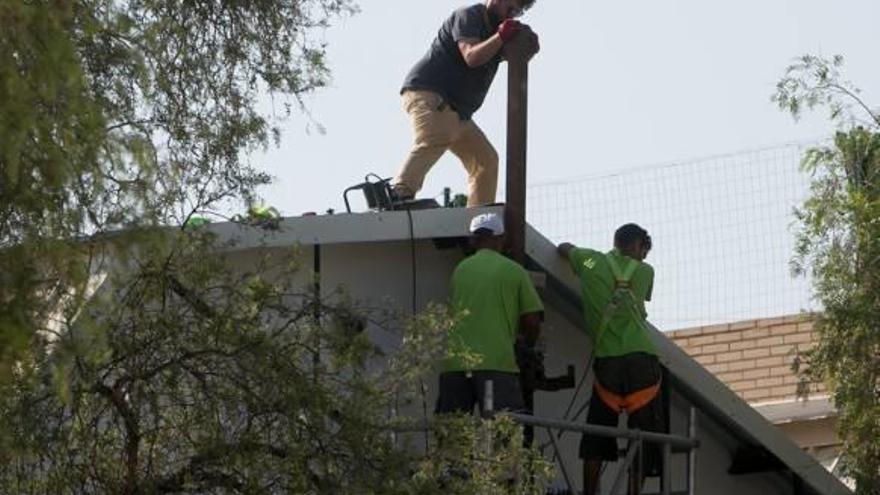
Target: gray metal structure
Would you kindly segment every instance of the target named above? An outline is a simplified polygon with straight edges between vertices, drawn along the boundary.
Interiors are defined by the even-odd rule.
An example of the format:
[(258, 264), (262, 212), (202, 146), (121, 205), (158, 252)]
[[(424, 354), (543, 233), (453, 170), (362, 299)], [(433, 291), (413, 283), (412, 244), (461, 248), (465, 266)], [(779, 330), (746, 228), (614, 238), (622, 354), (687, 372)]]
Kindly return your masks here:
[[(792, 442), (781, 432), (660, 332), (652, 326), (652, 336), (660, 354), (661, 361), (671, 377), (671, 386), (677, 399), (693, 407), (692, 411), (683, 410), (690, 430), (699, 420), (700, 428), (678, 437), (717, 435), (735, 439), (737, 443), (765, 449), (782, 467), (779, 480), (788, 479), (789, 493), (820, 494), (849, 494), (850, 490)], [(261, 230), (231, 223), (215, 224), (209, 227), (223, 241), (230, 241), (224, 250), (231, 255), (256, 249), (286, 248), (297, 245), (338, 247), (344, 251), (337, 256), (363, 249), (373, 254), (377, 253), (378, 243), (392, 243), (397, 246), (402, 242), (415, 239), (420, 241), (466, 237), (469, 219), (484, 211), (502, 212), (502, 207), (468, 209), (456, 208), (404, 212), (396, 211), (290, 218), (281, 219), (276, 230)], [(528, 268), (546, 273), (547, 282), (542, 294), (546, 304), (572, 325), (580, 327), (581, 317), (578, 284), (564, 260), (556, 254), (555, 246), (532, 227), (527, 225), (525, 244)], [(690, 465), (704, 465), (703, 458), (709, 453), (692, 449), (688, 455)], [(699, 475), (690, 470), (686, 478), (687, 490), (695, 490)], [(323, 261), (330, 264), (333, 259), (343, 259), (350, 264), (357, 263), (348, 256), (334, 258), (332, 254)]]

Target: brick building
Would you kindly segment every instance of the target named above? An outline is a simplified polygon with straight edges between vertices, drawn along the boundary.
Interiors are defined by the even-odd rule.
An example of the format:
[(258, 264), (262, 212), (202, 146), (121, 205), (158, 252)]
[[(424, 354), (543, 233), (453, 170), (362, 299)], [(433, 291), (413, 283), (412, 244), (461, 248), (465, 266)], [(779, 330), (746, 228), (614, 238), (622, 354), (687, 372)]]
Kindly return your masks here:
[(838, 464), (840, 442), (835, 433), (835, 411), (823, 384), (805, 384), (809, 391), (807, 398), (798, 398), (798, 379), (792, 367), (800, 352), (807, 350), (814, 344), (813, 319), (810, 315), (795, 315), (776, 318), (753, 320), (674, 331), (666, 334), (673, 341), (771, 422), (782, 430), (799, 446), (811, 454), (828, 469), (834, 472)]

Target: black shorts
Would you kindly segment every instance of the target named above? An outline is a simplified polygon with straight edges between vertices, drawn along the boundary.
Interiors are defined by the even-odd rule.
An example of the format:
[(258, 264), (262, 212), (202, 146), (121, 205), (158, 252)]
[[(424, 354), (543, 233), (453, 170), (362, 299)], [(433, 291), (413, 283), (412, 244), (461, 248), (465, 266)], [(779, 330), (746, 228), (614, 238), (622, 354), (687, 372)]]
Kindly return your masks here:
[(493, 408), (500, 411), (523, 412), (524, 408), (523, 396), (521, 391), (518, 374), (498, 371), (442, 372), (439, 381), (439, 394), (435, 410), (438, 413), (448, 413), (457, 412), (472, 413), (475, 405), (482, 411), (486, 384), (490, 379), (493, 383)]
[[(635, 353), (617, 357), (596, 358), (594, 365), (595, 377), (606, 389), (619, 395), (626, 395), (657, 384), (662, 378), (662, 368), (656, 356), (644, 353)], [(656, 395), (648, 404), (629, 415), (627, 423), (629, 428), (662, 433), (666, 433), (668, 429), (662, 391)], [(583, 434), (580, 446), (580, 458), (608, 461), (616, 461), (618, 457), (617, 439), (613, 438)], [(591, 397), (587, 423), (605, 426), (617, 427), (619, 422), (618, 414), (601, 400), (594, 389)], [(655, 475), (659, 473), (660, 465), (660, 444), (645, 443), (643, 451), (643, 471), (648, 475)]]

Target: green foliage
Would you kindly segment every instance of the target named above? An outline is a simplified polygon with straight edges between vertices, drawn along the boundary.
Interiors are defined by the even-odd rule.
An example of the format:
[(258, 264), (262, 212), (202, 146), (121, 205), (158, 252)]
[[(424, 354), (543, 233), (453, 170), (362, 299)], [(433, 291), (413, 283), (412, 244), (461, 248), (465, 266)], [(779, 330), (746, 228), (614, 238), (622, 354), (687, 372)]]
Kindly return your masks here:
[[(361, 493), (392, 494), (455, 493), (539, 493), (551, 467), (534, 451), (521, 448), (522, 430), (505, 419), (481, 423), (460, 416), (441, 420), (427, 455), (418, 454), (420, 445), (395, 439), (393, 432), (422, 428), (423, 418), (388, 413), (420, 402), (418, 382), (430, 372), (431, 356), (439, 356), (451, 321), (443, 308), (437, 306), (410, 322), (354, 305), (341, 295), (320, 301), (302, 286), (297, 253), (271, 249), (250, 265), (232, 265), (221, 255), (205, 256), (216, 249), (210, 235), (200, 230), (185, 230), (159, 240), (129, 258), (122, 271), (109, 277), (88, 305), (67, 322), (68, 330), (55, 336), (41, 333), (30, 359), (19, 362), (11, 381), (0, 389), (0, 414), (8, 422), (0, 441), (0, 492), (27, 494), (56, 493)], [(400, 346), (390, 358), (378, 350), (363, 331), (366, 319), (403, 328)]]
[(843, 121), (847, 124), (856, 124), (861, 123), (870, 126), (880, 125), (880, 115), (865, 104), (860, 97), (860, 90), (851, 83), (842, 78), (841, 69), (844, 61), (842, 56), (838, 55), (829, 60), (818, 56), (804, 55), (786, 69), (785, 75), (777, 84), (777, 89), (772, 98), (782, 110), (791, 114), (795, 119), (799, 118), (804, 109), (811, 110), (818, 106), (824, 106), (828, 108), (831, 120)]
[(543, 494), (545, 484), (552, 476), (552, 464), (541, 458), (535, 450), (519, 448), (523, 441), (522, 428), (503, 416), (483, 423), (480, 427), (475, 427), (472, 417), (453, 415), (438, 420), (435, 432), (439, 445), (434, 454), (420, 461), (413, 477), (412, 493), (441, 495), (449, 493), (466, 495), (475, 493), (505, 495)]
[[(845, 128), (835, 134), (833, 144), (809, 150), (804, 159), (804, 168), (813, 175), (812, 195), (797, 211), (799, 229), (794, 271), (812, 276), (814, 297), (823, 307), (815, 326), (819, 337), (818, 345), (803, 356), (805, 366), (803, 378), (807, 381), (823, 381), (828, 384), (838, 411), (838, 431), (844, 443), (845, 473), (856, 481), (858, 492), (867, 494), (880, 492), (880, 382), (880, 119), (855, 97), (857, 92), (839, 80), (840, 57), (830, 62), (813, 57), (806, 57), (792, 67), (781, 83), (776, 98), (782, 108), (796, 115), (800, 109), (821, 103), (830, 106), (834, 118), (844, 123)], [(853, 111), (868, 115), (860, 119)], [(861, 120), (867, 126), (851, 125)]]
[[(503, 493), (516, 478), (516, 493), (538, 493), (550, 466), (520, 446), (519, 430), (507, 421), (479, 422), (453, 418), (435, 425), (442, 443), (415, 444), (394, 432), (424, 427), (402, 411), (422, 410), (424, 383), (452, 320), (443, 307), (435, 307), (412, 320), (362, 308), (342, 296), (317, 302), (295, 253), (266, 249), (252, 265), (230, 263), (206, 226), (234, 203), (256, 205), (255, 189), (269, 178), (242, 158), (251, 148), (268, 146), (279, 134), (256, 100), (267, 92), (285, 102), (284, 115), (303, 94), (325, 85), (329, 77), (318, 33), (330, 20), (354, 10), (350, 0), (213, 1), (131, 0), (81, 0), (69, 2), (0, 2), (0, 231), (0, 493), (32, 494), (145, 493)], [(362, 331), (366, 320), (402, 330), (400, 347), (391, 357), (380, 352)], [(276, 229), (278, 215), (268, 210), (252, 210), (242, 223)]]
[(286, 103), (282, 115), (289, 113), (289, 99), (299, 104), (301, 95), (327, 84), (323, 41), (314, 37), (332, 18), (354, 11), (350, 0), (297, 0), (238, 2), (183, 2), (168, 0), (80, 0), (68, 2), (0, 2), (0, 167), (0, 379), (7, 377), (13, 362), (43, 322), (44, 299), (81, 290), (86, 279), (81, 239), (121, 229), (183, 224), (190, 215), (217, 213), (234, 201), (252, 204), (255, 188), (268, 181), (268, 176), (242, 160), (243, 152), (268, 145), (277, 131), (258, 109), (257, 95), (271, 93)]

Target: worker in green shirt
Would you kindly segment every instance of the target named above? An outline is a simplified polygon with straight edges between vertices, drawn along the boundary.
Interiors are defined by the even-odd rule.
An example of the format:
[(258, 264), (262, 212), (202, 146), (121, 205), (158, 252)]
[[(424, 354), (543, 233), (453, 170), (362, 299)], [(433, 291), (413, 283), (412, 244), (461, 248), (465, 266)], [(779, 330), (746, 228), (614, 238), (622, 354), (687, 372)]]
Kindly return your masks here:
[[(558, 246), (558, 252), (567, 259), (580, 281), (586, 329), (594, 348), (593, 369), (595, 376), (587, 423), (617, 427), (620, 412), (628, 412), (628, 427), (646, 431), (665, 432), (667, 428), (664, 409), (659, 391), (662, 373), (656, 350), (649, 336), (646, 319), (645, 302), (651, 299), (654, 275), (653, 267), (643, 261), (651, 248), (651, 239), (646, 230), (635, 224), (625, 224), (614, 233), (614, 249), (607, 253), (563, 243)], [(584, 462), (584, 494), (589, 495), (598, 493), (602, 462), (618, 460), (617, 439), (584, 434), (579, 452)], [(631, 471), (629, 494), (638, 494), (646, 475), (659, 475), (661, 458), (658, 444), (646, 444)]]
[(497, 213), (484, 213), (473, 218), (470, 224), (471, 242), (476, 252), (459, 263), (451, 277), (451, 304), (457, 320), (449, 335), (447, 356), (442, 362), (436, 413), (460, 412), (471, 413), (475, 404), (482, 408), (487, 380), (493, 382), (494, 409), (499, 410), (520, 411), (524, 408), (514, 347), (518, 338), (524, 339), (527, 345), (534, 345), (538, 336), (543, 305), (526, 271), (519, 265), (501, 254), (504, 243), (504, 222)]

